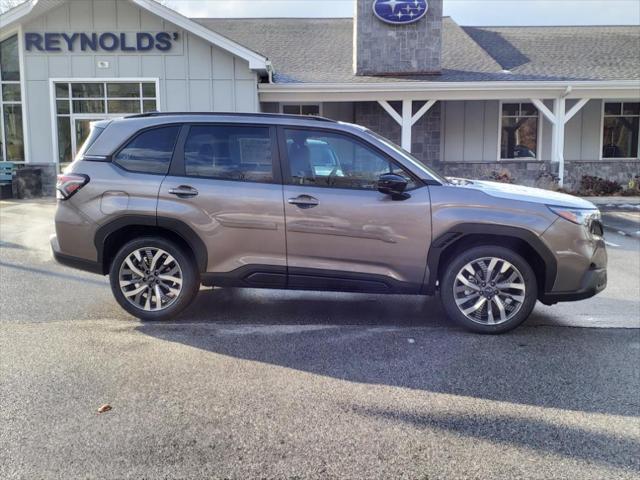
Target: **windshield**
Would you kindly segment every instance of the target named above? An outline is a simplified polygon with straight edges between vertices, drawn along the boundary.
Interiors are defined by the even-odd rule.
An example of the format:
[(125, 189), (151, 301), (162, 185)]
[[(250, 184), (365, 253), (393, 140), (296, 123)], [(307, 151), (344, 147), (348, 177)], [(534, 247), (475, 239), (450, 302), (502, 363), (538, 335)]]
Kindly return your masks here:
[(403, 148), (397, 145), (386, 138), (368, 129), (364, 131), (371, 135), (391, 149), (413, 165), (428, 174), (429, 176), (443, 184), (448, 184), (450, 182), (433, 170), (423, 164)]

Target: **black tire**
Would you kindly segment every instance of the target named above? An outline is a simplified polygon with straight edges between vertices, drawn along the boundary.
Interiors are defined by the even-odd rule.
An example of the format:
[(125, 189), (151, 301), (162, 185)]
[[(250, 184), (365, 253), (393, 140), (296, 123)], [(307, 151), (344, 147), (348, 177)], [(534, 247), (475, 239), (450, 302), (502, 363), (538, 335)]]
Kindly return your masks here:
[[(446, 267), (440, 283), (441, 300), (448, 317), (466, 329), (477, 333), (494, 334), (503, 333), (514, 329), (528, 318), (534, 308), (537, 298), (537, 282), (535, 274), (531, 267), (522, 256), (505, 247), (488, 245), (473, 247), (455, 256)], [(473, 276), (474, 285), (479, 291), (469, 289), (469, 300), (459, 307), (456, 302), (465, 297), (468, 288), (458, 283), (456, 285), (456, 278), (469, 263), (480, 260), (484, 265), (488, 265), (486, 258), (495, 258), (507, 261), (518, 271), (508, 270), (505, 274), (519, 273), (522, 281), (519, 281), (517, 290), (509, 289), (502, 291), (486, 282), (477, 282), (477, 277)], [(470, 304), (473, 308), (483, 301), (482, 308), (467, 314), (470, 316), (487, 317), (487, 323), (483, 322), (481, 318), (472, 319), (463, 313), (462, 309), (468, 309)], [(494, 319), (504, 313), (506, 320)], [(524, 284), (524, 295), (518, 295), (518, 293)], [(512, 299), (524, 296), (521, 303)], [(461, 288), (464, 292), (455, 293), (454, 288)], [(513, 285), (513, 283), (502, 283), (502, 285)], [(472, 276), (467, 272), (467, 280)], [(505, 304), (505, 299), (512, 303)], [(485, 293), (490, 296), (485, 298)], [(492, 312), (487, 312), (490, 307)], [(479, 278), (483, 278), (481, 273)]]
[[(124, 309), (132, 315), (142, 320), (168, 320), (175, 317), (189, 305), (199, 290), (200, 283), (199, 272), (191, 255), (173, 242), (163, 238), (150, 236), (137, 238), (126, 243), (118, 252), (111, 263), (109, 272), (111, 289), (115, 298), (121, 306)], [(134, 300), (128, 299), (120, 286), (120, 271), (127, 258), (139, 249), (159, 249), (169, 254), (175, 261), (179, 267), (181, 278), (181, 288), (178, 293), (161, 291), (160, 297), (167, 300), (167, 306), (158, 310), (147, 310), (134, 304)], [(140, 282), (130, 287), (134, 289), (139, 288)], [(175, 287), (179, 285), (175, 283), (171, 284)], [(148, 295), (147, 291), (140, 295)], [(158, 297), (152, 295), (152, 300)]]

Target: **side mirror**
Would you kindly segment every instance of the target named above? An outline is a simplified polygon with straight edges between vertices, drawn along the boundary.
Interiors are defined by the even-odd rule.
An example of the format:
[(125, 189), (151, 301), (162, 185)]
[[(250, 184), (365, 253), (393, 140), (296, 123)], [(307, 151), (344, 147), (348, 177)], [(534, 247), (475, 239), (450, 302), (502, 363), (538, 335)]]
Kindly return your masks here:
[(380, 175), (378, 182), (378, 191), (391, 196), (393, 200), (404, 200), (410, 197), (410, 194), (404, 192), (408, 184), (407, 179), (397, 174), (389, 173)]

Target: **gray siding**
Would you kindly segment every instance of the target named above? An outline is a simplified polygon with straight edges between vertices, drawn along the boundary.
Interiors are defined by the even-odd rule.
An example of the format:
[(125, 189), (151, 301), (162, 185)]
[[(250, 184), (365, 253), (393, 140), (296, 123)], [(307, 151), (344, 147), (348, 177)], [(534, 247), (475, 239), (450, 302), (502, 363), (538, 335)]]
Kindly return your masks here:
[[(25, 104), (29, 121), (29, 131), (39, 133), (29, 135), (31, 163), (52, 162), (52, 132), (49, 91), (49, 78), (156, 78), (160, 80), (159, 98), (161, 111), (259, 111), (256, 85), (258, 80), (255, 72), (249, 69), (248, 63), (169, 23), (160, 18), (141, 10), (126, 0), (71, 0), (23, 27), (23, 32), (102, 32), (107, 31), (120, 32), (157, 31), (179, 32), (179, 37), (169, 52), (116, 52), (105, 54), (93, 52), (25, 52), (25, 77), (26, 81)], [(109, 68), (97, 68), (98, 61), (109, 61)]]
[(496, 162), (498, 154), (498, 135), (499, 101), (448, 101), (442, 102), (442, 120), (443, 150), (442, 157), (444, 161), (455, 162), (463, 161), (474, 162), (481, 161)]
[[(566, 124), (565, 139), (565, 160), (570, 161), (585, 161), (600, 160), (600, 154), (602, 130), (602, 100), (595, 99), (590, 101)], [(576, 101), (567, 102), (567, 111), (576, 103)]]
[[(494, 162), (498, 161), (499, 123), (499, 101), (450, 101), (442, 102), (443, 160), (450, 162)], [(600, 155), (601, 117), (601, 100), (591, 100), (566, 124), (565, 139), (565, 161), (589, 160), (598, 160)], [(544, 116), (540, 124), (539, 136), (540, 160), (547, 161), (551, 159), (551, 139), (552, 125)], [(577, 102), (572, 100), (567, 102), (567, 111)], [(553, 101), (544, 101), (545, 105), (552, 110)]]

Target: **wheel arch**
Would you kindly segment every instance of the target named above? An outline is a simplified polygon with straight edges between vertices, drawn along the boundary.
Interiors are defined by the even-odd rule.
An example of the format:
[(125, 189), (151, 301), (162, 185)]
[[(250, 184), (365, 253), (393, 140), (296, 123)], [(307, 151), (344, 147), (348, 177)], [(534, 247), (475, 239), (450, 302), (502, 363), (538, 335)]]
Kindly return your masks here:
[(185, 223), (176, 219), (161, 217), (153, 217), (138, 215), (126, 215), (112, 220), (99, 228), (96, 232), (94, 242), (97, 252), (98, 264), (102, 269), (102, 273), (106, 274), (109, 270), (110, 264), (116, 253), (127, 241), (143, 236), (156, 235), (173, 241), (183, 247), (196, 263), (199, 272), (206, 272), (208, 256), (205, 244), (195, 232)]
[(425, 293), (432, 294), (436, 291), (437, 283), (442, 277), (444, 269), (450, 260), (458, 253), (474, 246), (487, 245), (497, 245), (509, 248), (522, 255), (529, 263), (536, 275), (538, 286), (538, 295), (540, 296), (552, 290), (557, 271), (557, 262), (551, 251), (537, 235), (522, 228), (500, 225), (466, 223), (457, 225), (434, 240), (429, 250), (427, 259), (429, 275), (424, 287)]

